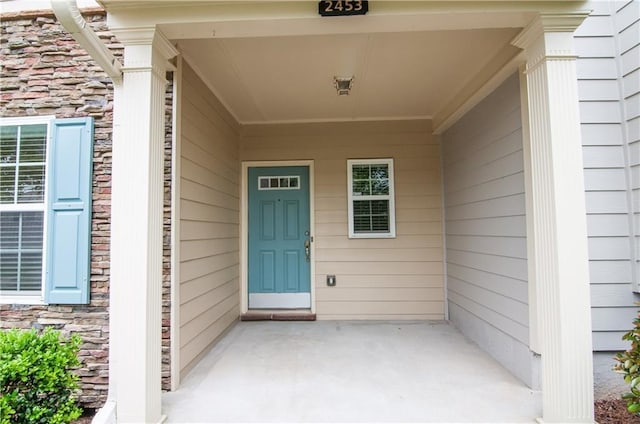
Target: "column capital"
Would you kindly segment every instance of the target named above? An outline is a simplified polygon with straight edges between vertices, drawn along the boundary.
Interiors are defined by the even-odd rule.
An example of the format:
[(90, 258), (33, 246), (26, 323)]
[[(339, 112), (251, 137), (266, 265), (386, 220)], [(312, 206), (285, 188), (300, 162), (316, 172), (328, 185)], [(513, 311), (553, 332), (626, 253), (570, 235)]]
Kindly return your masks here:
[(589, 11), (577, 11), (572, 13), (552, 14), (540, 14), (529, 23), (511, 42), (514, 46), (527, 50), (534, 46), (537, 41), (546, 34), (555, 33), (564, 33), (566, 37), (573, 37), (573, 33), (590, 13)]
[(178, 51), (160, 30), (153, 26), (146, 27), (139, 27), (117, 28), (112, 29), (112, 31), (120, 42), (126, 47), (135, 46), (153, 46), (162, 57), (164, 60), (170, 60), (178, 55)]

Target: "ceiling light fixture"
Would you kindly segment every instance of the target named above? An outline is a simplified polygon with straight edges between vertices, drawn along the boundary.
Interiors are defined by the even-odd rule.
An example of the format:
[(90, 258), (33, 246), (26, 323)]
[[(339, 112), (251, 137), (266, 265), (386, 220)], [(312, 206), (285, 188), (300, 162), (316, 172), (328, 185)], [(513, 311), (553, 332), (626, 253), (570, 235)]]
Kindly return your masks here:
[(345, 95), (349, 95), (353, 85), (353, 81), (354, 77), (353, 76), (349, 77), (340, 77), (334, 76), (334, 85), (336, 89), (339, 96)]

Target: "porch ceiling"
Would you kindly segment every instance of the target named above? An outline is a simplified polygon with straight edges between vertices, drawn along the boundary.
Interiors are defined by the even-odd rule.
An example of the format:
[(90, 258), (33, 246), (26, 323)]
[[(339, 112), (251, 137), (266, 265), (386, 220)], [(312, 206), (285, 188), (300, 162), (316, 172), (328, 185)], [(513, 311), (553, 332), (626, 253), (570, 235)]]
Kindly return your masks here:
[[(429, 118), (439, 110), (509, 43), (518, 30), (509, 28), (457, 31), (426, 31), (395, 33), (373, 33), (180, 40), (178, 44), (188, 61), (200, 74), (237, 119), (243, 123), (298, 121), (323, 121), (368, 119)], [(353, 88), (349, 96), (338, 96), (333, 86), (333, 76), (354, 77)]]
[[(509, 72), (515, 71), (514, 59), (519, 52), (509, 41), (541, 10), (573, 9), (584, 2), (479, 1), (371, 1), (368, 15), (330, 18), (318, 16), (317, 1), (200, 1), (179, 2), (167, 0), (154, 2), (98, 0), (108, 10), (108, 24), (113, 30), (156, 26), (175, 44), (190, 64), (240, 123), (252, 123), (432, 118), (437, 125), (452, 119), (470, 97), (486, 88), (485, 84), (509, 64)], [(354, 76), (354, 86), (350, 96), (338, 96), (332, 84), (334, 76)]]

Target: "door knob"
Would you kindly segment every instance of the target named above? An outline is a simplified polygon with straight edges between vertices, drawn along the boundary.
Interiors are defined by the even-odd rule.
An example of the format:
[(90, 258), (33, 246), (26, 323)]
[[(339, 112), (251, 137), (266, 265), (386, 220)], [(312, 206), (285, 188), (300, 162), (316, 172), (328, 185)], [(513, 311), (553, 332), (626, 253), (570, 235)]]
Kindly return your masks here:
[(310, 240), (308, 239), (306, 239), (304, 243), (304, 247), (305, 251), (306, 261), (309, 262), (310, 260)]

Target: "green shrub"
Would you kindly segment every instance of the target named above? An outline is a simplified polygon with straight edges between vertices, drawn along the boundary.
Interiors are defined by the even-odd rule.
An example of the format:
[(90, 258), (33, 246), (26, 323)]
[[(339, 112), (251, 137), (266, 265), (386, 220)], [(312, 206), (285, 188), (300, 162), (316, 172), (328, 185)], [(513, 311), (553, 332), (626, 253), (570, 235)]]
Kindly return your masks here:
[(75, 397), (78, 387), (78, 377), (70, 371), (81, 364), (77, 356), (81, 340), (77, 335), (66, 340), (60, 337), (59, 331), (47, 328), (41, 335), (35, 330), (26, 331), (14, 329), (0, 332), (0, 424), (19, 423), (48, 423), (55, 424), (68, 423), (78, 418), (83, 411), (77, 406)]
[(625, 334), (622, 339), (631, 342), (631, 347), (626, 351), (617, 354), (616, 359), (617, 363), (613, 369), (624, 375), (624, 381), (630, 385), (630, 391), (621, 397), (627, 402), (627, 407), (628, 411), (640, 416), (640, 310), (637, 317), (633, 320), (634, 328)]

